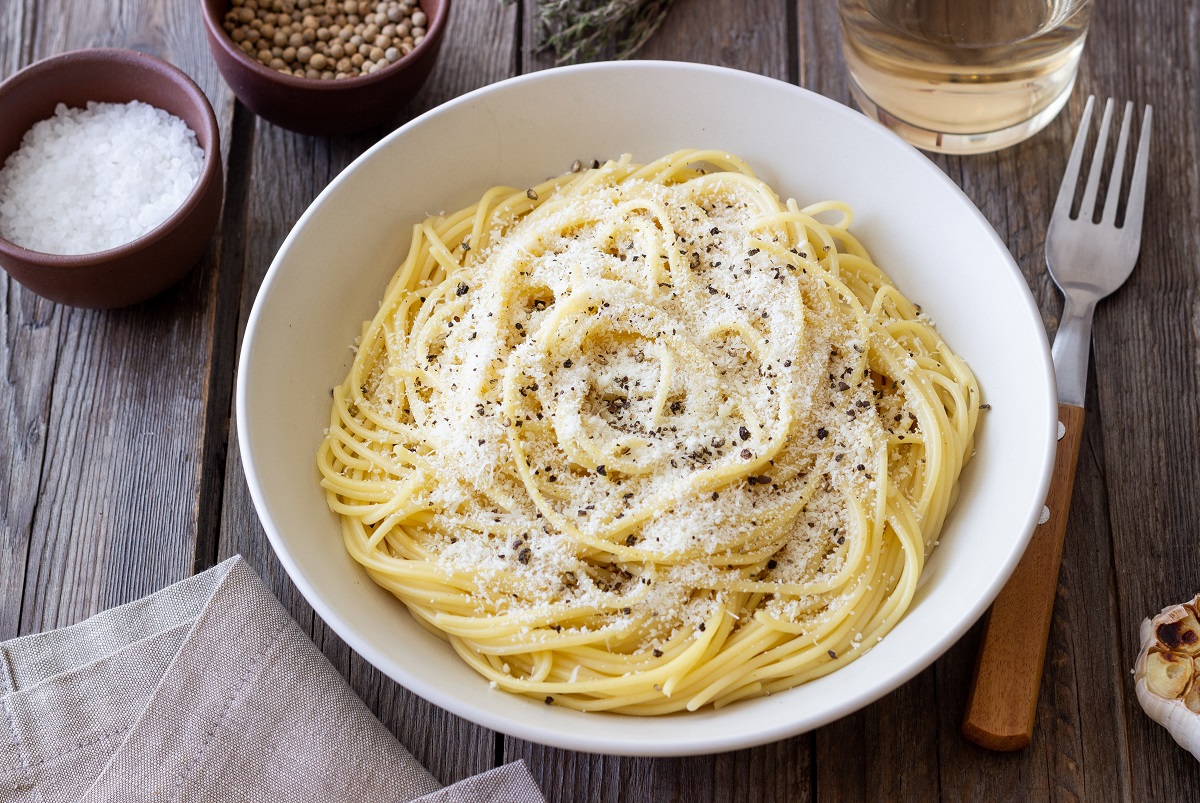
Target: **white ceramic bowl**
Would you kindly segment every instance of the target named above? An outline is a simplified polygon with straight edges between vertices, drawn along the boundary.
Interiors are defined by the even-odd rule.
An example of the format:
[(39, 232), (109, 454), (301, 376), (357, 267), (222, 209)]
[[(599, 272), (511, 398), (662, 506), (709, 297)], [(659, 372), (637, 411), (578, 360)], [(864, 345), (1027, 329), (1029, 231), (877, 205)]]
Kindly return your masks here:
[[(293, 580), (315, 609), (351, 647), (400, 684), (455, 714), (510, 735), (570, 749), (620, 754), (679, 755), (730, 750), (784, 738), (832, 721), (887, 694), (930, 664), (981, 616), (1017, 563), (1043, 505), (1055, 446), (1056, 413), (1051, 364), (1043, 327), (1022, 275), (985, 219), (951, 181), (920, 153), (855, 111), (794, 86), (746, 73), (689, 64), (640, 62), (600, 64), (539, 72), (490, 86), (440, 106), (393, 133), (354, 162), (319, 196), (288, 236), (265, 278), (250, 317), (241, 357), (236, 399), (241, 451), (250, 490), (267, 534)], [(655, 718), (580, 713), (492, 690), (442, 642), (419, 627), (396, 599), (376, 586), (342, 548), (338, 522), (326, 507), (314, 456), (329, 418), (330, 388), (345, 377), (361, 322), (374, 314), (388, 279), (407, 251), (410, 227), (430, 213), (456, 211), (496, 184), (526, 186), (568, 170), (574, 159), (613, 158), (625, 152), (644, 162), (685, 146), (722, 149), (742, 156), (780, 193), (806, 203), (835, 197), (853, 204), (854, 231), (907, 295), (924, 306), (952, 347), (970, 363), (992, 408), (981, 416), (975, 457), (962, 476), (961, 493), (905, 619), (875, 648), (842, 670), (783, 693), (714, 710)]]

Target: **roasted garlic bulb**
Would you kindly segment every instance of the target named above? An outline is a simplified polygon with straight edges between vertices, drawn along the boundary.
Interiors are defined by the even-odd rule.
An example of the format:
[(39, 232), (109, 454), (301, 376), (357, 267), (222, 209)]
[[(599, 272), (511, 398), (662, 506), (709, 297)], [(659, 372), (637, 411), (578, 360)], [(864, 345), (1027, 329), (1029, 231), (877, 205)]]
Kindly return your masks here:
[(1152, 619), (1143, 620), (1140, 631), (1141, 649), (1134, 672), (1136, 693), (1143, 710), (1153, 719), (1167, 729), (1178, 743), (1200, 761), (1200, 618), (1197, 614), (1200, 598), (1198, 594), (1191, 602), (1168, 607)]

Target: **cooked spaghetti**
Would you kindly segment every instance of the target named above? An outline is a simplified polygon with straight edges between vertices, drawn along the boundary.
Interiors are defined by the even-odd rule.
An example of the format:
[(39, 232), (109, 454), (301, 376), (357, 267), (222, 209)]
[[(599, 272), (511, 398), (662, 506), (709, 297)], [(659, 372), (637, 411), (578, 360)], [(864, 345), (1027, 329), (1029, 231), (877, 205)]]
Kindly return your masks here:
[(970, 371), (848, 232), (850, 209), (842, 203), (786, 204), (740, 160), (719, 151), (681, 151), (642, 167), (624, 159), (568, 174), (529, 189), (493, 188), (471, 207), (415, 225), (409, 255), (391, 280), (377, 315), (363, 326), (350, 376), (335, 390), (330, 425), (318, 457), (330, 507), (341, 517), (345, 547), (370, 575), (496, 687), (576, 709), (656, 714), (770, 694), (830, 672), (871, 648), (903, 615), (956, 492), (960, 470), (971, 452), (980, 394)]

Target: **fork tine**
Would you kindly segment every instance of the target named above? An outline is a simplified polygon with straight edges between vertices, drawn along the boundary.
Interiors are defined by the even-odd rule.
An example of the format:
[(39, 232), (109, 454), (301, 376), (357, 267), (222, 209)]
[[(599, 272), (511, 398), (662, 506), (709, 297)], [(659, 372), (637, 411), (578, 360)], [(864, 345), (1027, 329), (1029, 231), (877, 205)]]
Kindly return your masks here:
[(1152, 107), (1147, 106), (1144, 111), (1136, 160), (1134, 165), (1129, 198), (1127, 203), (1123, 229), (1137, 233), (1140, 237), (1146, 189), (1151, 135)]
[(1092, 157), (1086, 187), (1082, 198), (1078, 217), (1082, 220), (1092, 220), (1094, 215), (1096, 198), (1101, 174), (1106, 153), (1109, 130), (1114, 102), (1110, 97), (1106, 102), (1096, 148)]
[(1115, 155), (1114, 163), (1109, 181), (1109, 185), (1102, 216), (1101, 223), (1112, 224), (1115, 219), (1117, 204), (1121, 187), (1133, 109), (1133, 102), (1127, 100)]
[(1089, 96), (1079, 123), (1077, 133), (1059, 191), (1051, 219), (1068, 219), (1076, 188), (1091, 117), (1094, 106), (1095, 96)]

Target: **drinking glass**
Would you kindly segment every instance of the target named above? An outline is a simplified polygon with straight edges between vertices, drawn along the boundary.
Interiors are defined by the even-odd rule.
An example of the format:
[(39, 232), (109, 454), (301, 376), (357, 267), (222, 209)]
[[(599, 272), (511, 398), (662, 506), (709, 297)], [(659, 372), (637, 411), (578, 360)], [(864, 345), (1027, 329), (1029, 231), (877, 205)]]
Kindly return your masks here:
[(866, 113), (921, 149), (946, 153), (980, 153), (1000, 149), (1028, 138), (1049, 123), (1065, 104), (1073, 88), (1094, 0), (838, 0), (844, 51), (854, 97)]

